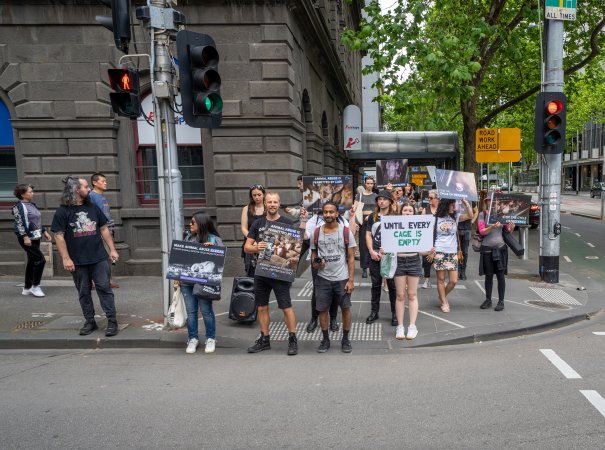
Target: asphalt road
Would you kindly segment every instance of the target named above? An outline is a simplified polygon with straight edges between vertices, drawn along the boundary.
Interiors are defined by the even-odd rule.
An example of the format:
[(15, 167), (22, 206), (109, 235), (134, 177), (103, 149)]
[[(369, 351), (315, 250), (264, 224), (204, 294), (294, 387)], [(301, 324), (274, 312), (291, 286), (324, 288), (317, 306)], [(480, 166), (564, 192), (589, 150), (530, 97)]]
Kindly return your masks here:
[(95, 448), (355, 448), (515, 449), (604, 448), (605, 440), (605, 314), (571, 327), (528, 337), (492, 342), (440, 348), (410, 349), (380, 353), (356, 350), (350, 355), (341, 354), (336, 346), (323, 356), (311, 351), (292, 358), (277, 350), (249, 356), (240, 350), (220, 350), (212, 355), (186, 355), (183, 350), (0, 351), (0, 434), (3, 448), (49, 448), (56, 449)]
[(561, 235), (560, 266), (561, 270), (572, 274), (576, 279), (584, 281), (589, 286), (602, 286), (605, 281), (605, 222), (598, 220), (567, 214), (561, 214), (562, 231)]

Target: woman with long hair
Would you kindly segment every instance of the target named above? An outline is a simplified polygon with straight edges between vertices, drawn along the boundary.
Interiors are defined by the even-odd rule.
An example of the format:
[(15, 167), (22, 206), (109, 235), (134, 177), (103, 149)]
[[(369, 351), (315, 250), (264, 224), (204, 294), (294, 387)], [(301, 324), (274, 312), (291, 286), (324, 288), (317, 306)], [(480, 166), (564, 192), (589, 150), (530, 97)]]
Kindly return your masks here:
[(480, 202), (480, 211), (478, 221), (478, 231), (483, 237), (480, 250), (479, 273), (480, 276), (485, 276), (485, 290), (486, 298), (479, 308), (484, 309), (490, 308), (492, 304), (493, 277), (495, 274), (498, 281), (498, 302), (494, 311), (502, 311), (504, 308), (505, 284), (505, 275), (507, 274), (508, 256), (508, 250), (503, 238), (503, 232), (512, 232), (515, 225), (511, 222), (503, 225), (499, 221), (489, 225), (487, 224), (491, 200), (487, 195), (486, 191), (481, 191)]
[(40, 242), (43, 235), (47, 241), (51, 241), (51, 236), (42, 224), (42, 220), (41, 213), (32, 201), (34, 194), (34, 187), (29, 184), (18, 184), (13, 191), (15, 196), (19, 201), (12, 207), (12, 212), (15, 221), (14, 226), (14, 231), (17, 236), (19, 244), (23, 249), (27, 256), (27, 263), (25, 273), (24, 287), (22, 291), (22, 295), (32, 295), (36, 297), (43, 297), (46, 296), (39, 286), (46, 261), (45, 257), (40, 250)]
[[(416, 252), (412, 253), (397, 253), (397, 267), (394, 278), (396, 289), (396, 302), (395, 307), (397, 320), (396, 339), (402, 340), (406, 337), (409, 341), (417, 336), (418, 330), (416, 326), (416, 321), (418, 313), (418, 299), (417, 292), (419, 279), (422, 273), (420, 254)], [(414, 208), (410, 201), (405, 200), (401, 207), (401, 215), (414, 215)], [(407, 293), (410, 322), (406, 336), (404, 327), (405, 299)]]
[[(205, 349), (205, 353), (214, 353), (216, 344), (216, 321), (211, 300), (199, 298), (193, 295), (193, 284), (188, 284), (184, 282), (180, 282), (181, 292), (185, 301), (187, 313), (187, 320), (188, 340), (186, 353), (191, 354), (195, 353), (199, 344), (198, 327), (198, 308), (201, 308), (206, 334)], [(222, 246), (223, 244), (213, 220), (207, 213), (200, 211), (194, 214), (190, 223), (189, 234), (186, 240), (201, 243), (205, 246), (210, 246), (215, 245)]]
[[(428, 206), (420, 210), (419, 214), (430, 214), (435, 215), (439, 204), (439, 199), (438, 194), (436, 189), (431, 189), (428, 194)], [(431, 288), (430, 276), (432, 264), (432, 262), (428, 260), (428, 255), (424, 255), (422, 259), (422, 265), (424, 276), (424, 283), (420, 286), (424, 289), (428, 289)]]
[[(473, 215), (471, 206), (466, 199), (461, 200), (467, 211), (459, 215), (456, 211), (456, 199), (441, 199), (437, 208), (434, 233), (434, 247), (428, 257), (432, 262), (436, 272), (437, 278), (437, 286), (442, 312), (446, 313), (450, 312), (450, 307), (446, 296), (454, 289), (458, 279), (458, 249), (457, 224), (458, 220), (466, 220)], [(448, 282), (446, 286), (445, 279), (446, 271), (448, 275)]]
[[(264, 206), (265, 188), (259, 184), (255, 184), (249, 188), (249, 203), (242, 208), (240, 228), (243, 236), (244, 244), (250, 228), (255, 220), (261, 217), (265, 216), (266, 211)], [(242, 258), (244, 259), (245, 269), (248, 276), (254, 276), (254, 267), (252, 267), (252, 255), (248, 254), (243, 251), (243, 243), (242, 246)]]
[[(350, 222), (350, 229), (359, 231), (359, 242), (360, 266), (362, 269), (362, 278), (367, 278), (371, 259), (369, 250), (367, 246), (365, 237), (367, 230), (368, 220), (375, 208), (377, 195), (374, 191), (376, 184), (375, 177), (369, 176), (365, 178), (364, 189), (356, 197), (352, 208), (352, 212)], [(361, 224), (357, 223), (355, 219), (355, 213), (360, 203), (363, 203), (362, 213), (363, 219)]]

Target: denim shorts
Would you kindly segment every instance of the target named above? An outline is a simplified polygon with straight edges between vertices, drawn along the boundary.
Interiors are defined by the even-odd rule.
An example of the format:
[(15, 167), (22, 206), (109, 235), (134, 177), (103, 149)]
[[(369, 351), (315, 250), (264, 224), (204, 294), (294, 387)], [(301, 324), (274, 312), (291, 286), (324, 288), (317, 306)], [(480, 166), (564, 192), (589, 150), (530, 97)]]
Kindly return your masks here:
[(273, 290), (275, 294), (278, 306), (281, 309), (286, 309), (292, 307), (290, 292), (291, 283), (285, 281), (273, 279), (261, 276), (254, 276), (254, 287), (255, 301), (258, 306), (268, 306), (271, 292)]
[(420, 277), (422, 273), (421, 261), (419, 255), (413, 256), (397, 256), (397, 266), (396, 271), (394, 276), (416, 276)]
[(325, 279), (320, 276), (317, 276), (314, 281), (314, 285), (316, 301), (316, 307), (317, 311), (327, 311), (333, 302), (337, 302), (342, 309), (347, 309), (351, 307), (351, 297), (350, 293), (346, 293), (344, 289), (347, 283), (347, 280), (337, 281), (330, 281)]

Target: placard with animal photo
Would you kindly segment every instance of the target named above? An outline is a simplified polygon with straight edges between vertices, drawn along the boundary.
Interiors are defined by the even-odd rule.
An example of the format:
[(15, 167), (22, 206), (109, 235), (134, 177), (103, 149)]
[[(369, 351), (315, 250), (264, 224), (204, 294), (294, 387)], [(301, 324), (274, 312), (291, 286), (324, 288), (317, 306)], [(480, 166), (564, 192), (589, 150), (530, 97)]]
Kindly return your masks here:
[(255, 275), (291, 282), (295, 279), (303, 241), (304, 230), (280, 223), (271, 223), (264, 232), (262, 241), (267, 243), (267, 247), (258, 254), (258, 259), (256, 265)]
[(387, 160), (376, 160), (376, 182), (378, 188), (382, 188), (388, 185), (389, 183), (394, 187), (405, 186), (407, 179), (408, 163), (408, 159), (391, 159)]
[(205, 246), (197, 242), (173, 240), (168, 265), (166, 278), (180, 281), (217, 286), (221, 285), (224, 268), (226, 252), (226, 247), (218, 246)]
[(353, 204), (353, 183), (352, 176), (348, 175), (336, 175), (332, 176), (303, 176), (303, 196), (302, 205), (308, 211), (314, 213), (321, 211), (323, 204), (329, 201), (336, 203), (341, 214), (350, 209)]
[(497, 222), (504, 224), (510, 222), (516, 225), (529, 225), (529, 215), (531, 204), (531, 195), (501, 193), (491, 192), (491, 198), (490, 209), (488, 214), (488, 226)]
[(436, 183), (439, 199), (454, 199), (459, 200), (466, 199), (469, 201), (478, 201), (477, 188), (475, 180), (475, 174), (470, 172), (464, 172), (440, 169), (436, 169)]

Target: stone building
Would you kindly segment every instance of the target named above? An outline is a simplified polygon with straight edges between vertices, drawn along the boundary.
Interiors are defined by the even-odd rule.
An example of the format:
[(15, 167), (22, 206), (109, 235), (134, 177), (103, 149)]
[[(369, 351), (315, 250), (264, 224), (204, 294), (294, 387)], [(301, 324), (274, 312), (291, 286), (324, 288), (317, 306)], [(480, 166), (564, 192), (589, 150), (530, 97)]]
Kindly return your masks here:
[[(294, 188), (298, 174), (318, 175), (351, 173), (341, 140), (342, 110), (349, 104), (361, 105), (361, 54), (348, 52), (339, 41), (345, 27), (357, 27), (361, 16), (361, 1), (327, 0), (180, 0), (176, 8), (185, 14), (188, 30), (210, 34), (215, 39), (221, 59), (222, 95), (225, 100), (222, 127), (212, 130), (192, 129), (183, 124), (177, 126), (179, 162), (183, 176), (183, 194), (186, 218), (200, 208), (216, 217), (223, 237), (229, 245), (235, 274), (240, 270), (239, 250), (243, 238), (239, 229), (241, 207), (247, 203), (249, 186), (259, 183), (281, 193), (283, 204), (297, 204), (300, 195)], [(96, 23), (94, 17), (111, 13), (97, 0), (4, 0), (0, 5), (0, 217), (0, 273), (23, 273), (23, 254), (13, 234), (10, 207), (14, 202), (11, 192), (17, 180), (32, 183), (36, 189), (35, 201), (43, 212), (44, 223), (49, 225), (62, 188), (61, 177), (68, 174), (88, 177), (97, 170), (107, 175), (110, 190), (108, 197), (117, 226), (116, 237), (122, 261), (117, 268), (119, 275), (157, 274), (161, 273), (156, 160), (151, 128), (144, 120), (132, 121), (114, 116), (110, 105), (107, 69), (117, 64), (122, 53), (115, 49), (112, 33)], [(134, 37), (129, 53), (149, 53), (149, 34), (133, 17)], [(148, 59), (133, 57), (130, 61), (140, 68), (145, 112), (150, 112)], [(60, 262), (55, 258), (54, 270), (60, 269)], [(147, 4), (138, 0), (132, 6)]]

